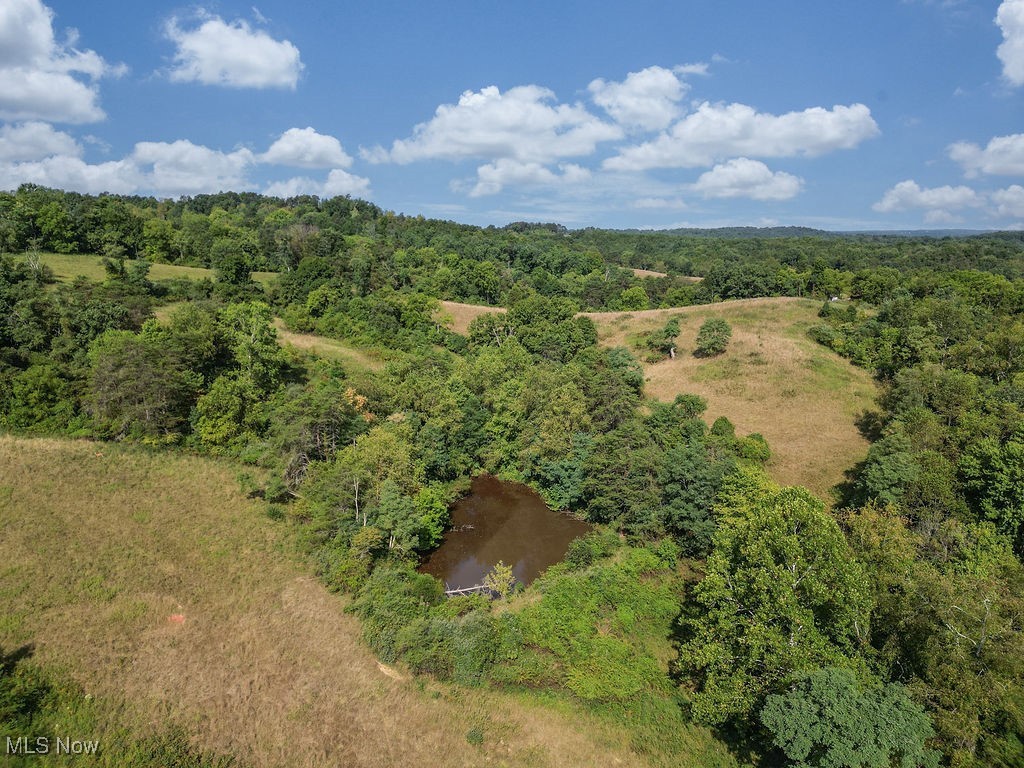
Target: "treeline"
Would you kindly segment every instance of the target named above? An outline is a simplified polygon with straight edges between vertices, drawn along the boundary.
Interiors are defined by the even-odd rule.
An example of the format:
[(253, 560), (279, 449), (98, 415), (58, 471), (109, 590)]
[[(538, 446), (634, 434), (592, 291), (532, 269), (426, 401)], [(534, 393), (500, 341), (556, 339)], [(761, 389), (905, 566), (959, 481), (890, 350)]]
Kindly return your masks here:
[[(218, 269), (227, 272), (304, 270), (286, 299), (293, 303), (330, 273), (361, 295), (385, 289), (426, 292), (434, 298), (506, 306), (517, 298), (513, 286), (574, 300), (581, 310), (634, 310), (754, 296), (818, 296), (832, 291), (833, 273), (852, 274), (886, 265), (901, 271), (975, 269), (1018, 279), (1024, 275), (1024, 238), (1010, 234), (971, 238), (850, 238), (807, 236), (751, 238), (703, 237), (657, 232), (621, 232), (591, 229), (572, 231), (558, 225), (515, 223), (502, 228), (470, 226), (385, 212), (368, 202), (342, 197), (323, 200), (308, 195), (281, 200), (252, 193), (219, 193), (175, 200), (109, 195), (91, 196), (23, 184), (15, 193), (0, 193), (0, 253), (32, 251), (90, 254)], [(668, 278), (640, 279), (632, 274), (633, 267), (668, 272)], [(684, 276), (704, 276), (704, 283), (695, 285)]]

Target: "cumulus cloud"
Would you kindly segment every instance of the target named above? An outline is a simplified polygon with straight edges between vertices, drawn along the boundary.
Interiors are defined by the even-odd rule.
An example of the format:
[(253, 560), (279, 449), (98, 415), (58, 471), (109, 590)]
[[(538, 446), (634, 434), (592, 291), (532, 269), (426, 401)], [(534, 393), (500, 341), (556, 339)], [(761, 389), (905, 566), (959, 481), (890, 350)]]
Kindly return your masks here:
[(757, 112), (753, 107), (741, 104), (713, 104), (705, 102), (653, 140), (621, 150), (620, 154), (605, 161), (604, 167), (611, 170), (638, 171), (656, 168), (693, 167), (708, 165), (731, 156), (766, 157), (816, 156), (841, 149), (850, 149), (880, 132), (866, 105), (835, 106), (830, 110), (820, 107), (778, 115)]
[(123, 66), (110, 66), (94, 51), (74, 49), (73, 44), (76, 34), (72, 29), (65, 44), (57, 43), (53, 28), (54, 13), (39, 0), (5, 0), (0, 5), (0, 83), (0, 119), (15, 121), (34, 120), (73, 123), (86, 123), (104, 119), (104, 114), (98, 103), (98, 88), (96, 82), (100, 77), (121, 75), (125, 70)]
[(594, 79), (588, 87), (594, 101), (618, 123), (627, 127), (654, 130), (665, 129), (680, 113), (679, 103), (690, 87), (673, 71), (656, 65), (637, 72), (630, 72), (623, 82), (608, 82), (602, 79)]
[(992, 138), (984, 149), (973, 143), (965, 142), (957, 142), (948, 148), (949, 157), (963, 166), (966, 175), (970, 178), (976, 177), (979, 173), (995, 175), (1024, 175), (1024, 133)]
[(250, 189), (252, 185), (247, 181), (247, 171), (255, 161), (253, 153), (246, 148), (227, 153), (194, 144), (186, 139), (172, 142), (141, 142), (136, 144), (130, 159), (145, 175), (145, 186), (162, 195), (187, 195), (230, 190)]
[[(261, 162), (321, 168), (327, 160), (337, 161), (339, 165), (352, 162), (335, 139), (305, 128), (288, 131), (261, 156), (245, 148), (224, 152), (183, 139), (171, 142), (138, 142), (132, 152), (120, 160), (91, 164), (81, 159), (82, 147), (70, 136), (44, 123), (30, 124), (0, 127), (0, 189), (12, 189), (26, 182), (88, 193), (147, 193), (165, 197), (254, 189), (250, 174)], [(265, 193), (285, 197), (306, 193), (331, 198), (339, 195), (366, 196), (370, 194), (370, 180), (333, 167), (322, 181), (300, 176), (268, 185)]]
[(177, 47), (170, 75), (171, 80), (243, 88), (295, 88), (303, 66), (298, 48), (287, 40), (276, 40), (262, 30), (254, 30), (244, 19), (226, 23), (221, 17), (203, 15), (199, 26), (189, 29), (183, 28), (176, 17), (169, 19), (165, 26), (165, 34)]
[(311, 127), (301, 128), (291, 128), (284, 132), (259, 159), (261, 162), (305, 168), (348, 168), (352, 163), (352, 159), (343, 149), (339, 140), (332, 136), (321, 134)]
[(931, 188), (923, 188), (910, 179), (897, 184), (886, 192), (882, 199), (872, 206), (874, 210), (883, 213), (899, 212), (917, 209), (925, 211), (925, 222), (932, 224), (946, 224), (960, 221), (952, 212), (966, 208), (976, 208), (985, 205), (985, 199), (972, 189), (965, 186), (946, 186)]
[(8, 125), (0, 126), (0, 162), (13, 162), (34, 161), (53, 156), (62, 156), (77, 157), (81, 155), (82, 149), (75, 139), (66, 133), (57, 131), (50, 124), (39, 122), (29, 122), (19, 125)]
[(95, 164), (90, 164), (75, 156), (52, 156), (40, 160), (16, 163), (0, 163), (0, 189), (13, 189), (24, 183), (33, 183), (45, 186), (94, 194), (105, 192), (125, 194), (136, 192), (143, 183), (142, 173), (129, 159)]
[(773, 172), (762, 162), (745, 158), (737, 158), (718, 165), (701, 175), (693, 187), (694, 191), (698, 192), (709, 198), (732, 198), (743, 197), (759, 200), (787, 200), (798, 194), (802, 186), (802, 181), (799, 177), (783, 172)]
[(1024, 0), (1004, 0), (999, 7), (995, 21), (1002, 31), (1003, 41), (997, 48), (997, 55), (1003, 66), (1003, 74), (1007, 81), (1015, 86), (1024, 85)]
[(1024, 220), (1024, 188), (1020, 185), (1013, 185), (1008, 188), (996, 191), (991, 196), (992, 200), (996, 205), (996, 214), (1001, 217), (1015, 218)]
[(556, 173), (540, 164), (530, 162), (526, 163), (506, 158), (502, 158), (492, 163), (486, 164), (477, 169), (477, 183), (470, 192), (470, 197), (479, 197), (498, 193), (507, 185), (551, 185), (579, 183), (590, 178), (590, 171), (576, 164), (563, 164), (559, 166), (560, 174)]
[(366, 197), (370, 191), (370, 183), (368, 179), (354, 175), (340, 169), (332, 169), (324, 182), (307, 177), (295, 177), (282, 181), (271, 183), (263, 192), (268, 195), (285, 198), (301, 195), (314, 195), (324, 198), (346, 195), (357, 197)]
[(582, 106), (555, 103), (555, 94), (548, 89), (534, 85), (513, 87), (504, 93), (493, 85), (477, 92), (465, 91), (456, 104), (445, 104), (438, 107), (432, 120), (415, 126), (411, 138), (395, 141), (389, 150), (379, 147), (363, 152), (364, 157), (372, 162), (390, 161), (401, 164), (428, 159), (458, 160), (467, 158), (510, 159), (523, 163), (548, 163), (561, 158), (590, 155), (600, 142), (622, 137), (622, 128), (596, 118)]

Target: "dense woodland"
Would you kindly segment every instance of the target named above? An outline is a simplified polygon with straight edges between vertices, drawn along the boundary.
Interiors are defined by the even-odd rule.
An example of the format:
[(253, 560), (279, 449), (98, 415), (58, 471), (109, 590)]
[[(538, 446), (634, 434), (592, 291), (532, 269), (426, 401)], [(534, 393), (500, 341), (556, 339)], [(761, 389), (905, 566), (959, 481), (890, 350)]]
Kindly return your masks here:
[[(268, 513), (301, 528), (311, 558), (329, 587), (350, 593), (367, 642), (383, 661), (467, 685), (509, 686), (571, 697), (631, 725), (635, 748), (666, 764), (695, 725), (711, 727), (742, 763), (805, 766), (1024, 765), (1024, 238), (1015, 234), (953, 239), (820, 236), (743, 237), (582, 230), (529, 223), (486, 229), (394, 215), (357, 199), (276, 198), (229, 193), (177, 200), (81, 195), (27, 186), (0, 197), (0, 363), (0, 427), (13, 432), (125, 441), (232, 458), (249, 466), (241, 481), (267, 503)], [(877, 411), (862, 418), (872, 449), (832, 500), (774, 484), (764, 469), (772, 448), (759, 435), (739, 435), (727, 418), (704, 422), (705, 402), (693, 395), (664, 404), (645, 399), (643, 371), (628, 350), (599, 347), (594, 324), (579, 311), (668, 307), (760, 296), (805, 296), (823, 300), (815, 340), (873, 372), (884, 387)], [(444, 537), (450, 503), (483, 471), (530, 484), (552, 505), (598, 525), (525, 593), (445, 599), (440, 582), (415, 567)], [(380, 354), (381, 371), (283, 352), (276, 339), (275, 316), (291, 329), (336, 338)], [(106, 258), (106, 280), (57, 284), (34, 253), (98, 254)], [(507, 307), (508, 313), (482, 316), (459, 336), (439, 320), (439, 299)], [(214, 280), (150, 280), (151, 262), (210, 267)], [(649, 339), (652, 351), (668, 355), (677, 328), (670, 324)], [(15, 698), (17, 671), (3, 670), (0, 704)], [(252, 270), (281, 273), (267, 288), (251, 280)], [(637, 278), (632, 267), (667, 272), (663, 278)]]

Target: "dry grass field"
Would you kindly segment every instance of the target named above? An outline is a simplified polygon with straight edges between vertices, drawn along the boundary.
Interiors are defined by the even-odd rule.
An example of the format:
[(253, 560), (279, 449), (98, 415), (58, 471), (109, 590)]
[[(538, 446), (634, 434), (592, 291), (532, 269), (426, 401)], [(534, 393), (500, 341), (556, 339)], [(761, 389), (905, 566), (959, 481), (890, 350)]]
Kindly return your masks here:
[(470, 304), (448, 301), (440, 301), (442, 308), (441, 315), (447, 317), (446, 325), (459, 334), (466, 335), (470, 324), (475, 318), (485, 314), (506, 312), (506, 308)]
[(275, 318), (278, 342), (283, 346), (291, 346), (319, 357), (347, 364), (356, 370), (380, 371), (384, 366), (384, 360), (368, 351), (350, 345), (343, 341), (317, 335), (292, 332), (288, 330), (280, 318)]
[(635, 276), (643, 278), (657, 278), (668, 277), (667, 273), (637, 268), (632, 268), (631, 271)]
[[(667, 402), (680, 393), (694, 393), (708, 399), (707, 419), (727, 416), (741, 433), (759, 432), (767, 439), (774, 455), (768, 468), (779, 483), (804, 485), (827, 499), (831, 488), (844, 479), (843, 472), (865, 457), (868, 445), (854, 424), (861, 413), (872, 409), (877, 392), (871, 375), (809, 339), (806, 329), (818, 323), (817, 313), (821, 302), (791, 298), (768, 298), (734, 301), (685, 308), (624, 313), (588, 313), (597, 325), (601, 343), (608, 346), (628, 346), (641, 358), (640, 338), (676, 315), (681, 325), (676, 359), (644, 364), (647, 396)], [(701, 322), (711, 317), (722, 317), (732, 325), (733, 335), (727, 352), (715, 358), (694, 357), (695, 338)]]
[[(297, 554), (286, 523), (274, 523), (238, 491), (233, 466), (189, 456), (102, 444), (0, 436), (0, 521), (5, 551), (0, 573), (0, 644), (7, 649), (34, 642), (37, 661), (72, 677), (103, 707), (102, 716), (140, 733), (171, 723), (180, 724), (203, 747), (237, 756), (242, 766), (632, 766), (644, 763), (627, 749), (628, 735), (615, 724), (593, 718), (565, 703), (554, 709), (527, 697), (412, 680), (404, 672), (381, 667), (359, 640), (358, 620), (343, 612), (344, 600), (319, 586)], [(472, 727), (482, 729), (483, 744), (471, 745), (465, 736)]]

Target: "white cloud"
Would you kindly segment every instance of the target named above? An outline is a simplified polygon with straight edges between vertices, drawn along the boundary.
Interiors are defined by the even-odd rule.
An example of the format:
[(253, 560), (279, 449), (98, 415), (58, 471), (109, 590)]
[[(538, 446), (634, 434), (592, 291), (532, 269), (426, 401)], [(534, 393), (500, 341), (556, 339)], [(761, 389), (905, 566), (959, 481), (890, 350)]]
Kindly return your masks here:
[(229, 23), (216, 16), (203, 16), (201, 25), (192, 29), (183, 29), (175, 16), (168, 20), (165, 26), (165, 35), (178, 46), (174, 56), (174, 67), (170, 72), (170, 79), (179, 82), (198, 82), (203, 84), (236, 87), (265, 88), (274, 87), (294, 89), (303, 68), (298, 48), (287, 40), (276, 41), (264, 31), (252, 29), (246, 21), (238, 20)]
[(322, 198), (327, 198), (344, 195), (359, 197), (366, 197), (370, 191), (370, 183), (368, 179), (354, 175), (340, 169), (333, 169), (322, 183), (309, 177), (295, 177), (282, 181), (272, 183), (264, 190), (264, 194), (279, 197), (286, 198), (301, 195), (315, 195)]
[(0, 125), (0, 162), (12, 162), (35, 161), (54, 156), (79, 157), (83, 150), (73, 137), (63, 132), (57, 131), (49, 124), (40, 122), (29, 122), (19, 125)]
[(277, 198), (293, 198), (300, 195), (314, 195), (319, 198), (333, 198), (343, 195), (359, 198), (366, 198), (370, 193), (370, 179), (353, 175), (336, 167), (328, 175), (326, 180), (321, 181), (305, 176), (298, 176), (282, 181), (275, 181), (267, 186), (262, 193)]
[(261, 162), (305, 168), (346, 168), (351, 166), (353, 160), (343, 149), (339, 141), (332, 136), (321, 134), (311, 127), (303, 128), (291, 128), (284, 132), (259, 159)]
[(634, 200), (631, 204), (632, 208), (644, 210), (682, 210), (688, 207), (685, 201), (679, 198), (665, 198), (645, 197)]
[(253, 153), (247, 149), (239, 149), (229, 154), (194, 144), (186, 139), (172, 142), (141, 142), (136, 144), (130, 160), (146, 174), (145, 186), (159, 194), (172, 196), (190, 194), (208, 193), (227, 190), (240, 190), (252, 188), (245, 175), (255, 160)]
[(494, 162), (480, 166), (477, 170), (478, 182), (470, 192), (470, 197), (479, 197), (499, 193), (506, 185), (537, 185), (548, 186), (579, 183), (590, 178), (590, 171), (575, 164), (564, 164), (559, 166), (560, 175), (538, 163), (525, 163), (510, 159), (503, 158)]
[(1003, 75), (1014, 86), (1024, 85), (1024, 0), (1004, 0), (999, 7), (995, 21), (1002, 31), (1003, 41), (997, 48), (997, 55), (1003, 65)]
[(99, 164), (89, 164), (75, 156), (53, 156), (37, 161), (17, 163), (0, 163), (0, 189), (14, 189), (24, 183), (35, 183), (45, 186), (94, 194), (105, 192), (127, 194), (136, 192), (144, 181), (137, 167), (128, 160), (111, 161)]
[(1024, 175), (1024, 133), (998, 137), (992, 138), (984, 149), (973, 143), (967, 142), (957, 142), (948, 148), (949, 157), (959, 163), (964, 169), (966, 177), (975, 178), (979, 173), (997, 175)]
[(875, 211), (887, 213), (920, 209), (925, 210), (925, 222), (933, 224), (959, 222), (951, 211), (980, 207), (985, 204), (984, 198), (972, 189), (965, 186), (952, 187), (948, 185), (934, 188), (923, 188), (910, 179), (897, 184), (886, 192), (882, 199), (872, 206)]
[(372, 162), (390, 161), (401, 164), (428, 159), (460, 160), (465, 158), (510, 159), (525, 163), (548, 163), (561, 158), (590, 155), (599, 142), (621, 138), (623, 132), (618, 126), (603, 122), (580, 105), (554, 104), (555, 94), (548, 89), (533, 85), (513, 87), (502, 94), (496, 86), (487, 87), (478, 92), (464, 91), (457, 104), (439, 105), (432, 120), (415, 126), (412, 137), (394, 142), (390, 150), (379, 147), (363, 151), (363, 156)]
[(759, 200), (788, 200), (798, 194), (802, 186), (802, 181), (799, 177), (783, 172), (773, 172), (762, 162), (745, 158), (737, 158), (718, 165), (701, 175), (693, 186), (693, 190), (711, 198), (730, 198), (743, 197)]
[(340, 169), (332, 169), (329, 174), (323, 188), (323, 197), (331, 197), (341, 195), (360, 196), (364, 197), (368, 195), (370, 190), (370, 183), (368, 179), (354, 175)]
[(657, 66), (653, 66), (637, 72), (630, 72), (623, 82), (607, 82), (602, 79), (596, 79), (587, 86), (594, 102), (603, 109), (618, 123), (627, 127), (658, 131), (668, 126), (680, 113), (679, 102), (690, 88), (674, 71)]
[(705, 102), (654, 140), (624, 149), (620, 154), (605, 161), (604, 166), (612, 170), (635, 171), (657, 168), (706, 166), (730, 156), (765, 157), (816, 156), (840, 149), (850, 149), (880, 132), (866, 105), (835, 106), (830, 110), (819, 107), (778, 115), (760, 113), (750, 106), (739, 104), (722, 105)]
[[(0, 119), (15, 121), (34, 120), (74, 123), (95, 122), (105, 117), (98, 103), (98, 91), (95, 81), (104, 76), (117, 76), (125, 72), (125, 67), (108, 65), (98, 54), (89, 50), (81, 51), (72, 47), (76, 33), (72, 30), (67, 44), (57, 44), (53, 28), (53, 12), (38, 0), (4, 0), (0, 5), (0, 83)], [(87, 76), (89, 83), (76, 78), (75, 74)]]
[(1013, 186), (992, 193), (991, 197), (993, 202), (997, 205), (996, 214), (1001, 217), (1024, 219), (1024, 188), (1020, 185), (1011, 185)]

